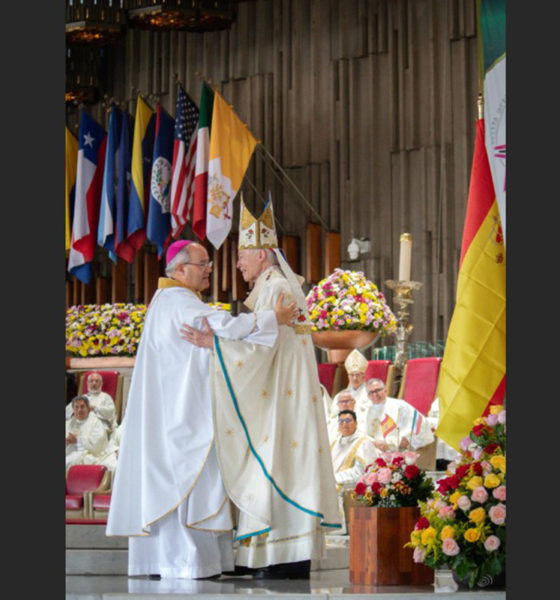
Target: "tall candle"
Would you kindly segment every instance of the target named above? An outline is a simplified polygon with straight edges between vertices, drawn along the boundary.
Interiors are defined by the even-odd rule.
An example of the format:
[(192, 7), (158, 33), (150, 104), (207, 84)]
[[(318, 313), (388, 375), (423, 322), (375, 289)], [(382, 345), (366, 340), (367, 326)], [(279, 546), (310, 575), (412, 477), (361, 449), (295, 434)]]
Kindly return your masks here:
[(411, 256), (412, 236), (408, 233), (403, 233), (400, 237), (400, 249), (399, 272), (398, 277), (399, 281), (410, 281), (411, 269)]

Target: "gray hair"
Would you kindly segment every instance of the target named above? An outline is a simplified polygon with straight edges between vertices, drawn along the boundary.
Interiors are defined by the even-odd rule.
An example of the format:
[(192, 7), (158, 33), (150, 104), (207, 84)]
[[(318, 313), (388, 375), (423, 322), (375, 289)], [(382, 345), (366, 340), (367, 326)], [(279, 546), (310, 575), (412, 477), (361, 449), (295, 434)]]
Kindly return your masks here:
[(172, 275), (175, 270), (179, 265), (190, 261), (190, 248), (192, 245), (192, 243), (183, 247), (165, 267), (165, 273), (168, 277)]
[(366, 383), (366, 387), (376, 382), (382, 385), (384, 389), (386, 387), (385, 383), (382, 379), (376, 378), (370, 378)]
[(72, 408), (74, 408), (76, 402), (79, 401), (85, 401), (86, 405), (89, 410), (90, 406), (90, 405), (88, 397), (84, 395), (80, 395), (75, 397), (71, 400)]
[(279, 262), (275, 253), (272, 249), (268, 248), (250, 248), (245, 250), (252, 253), (255, 253), (261, 250), (265, 251), (267, 262), (272, 266), (278, 266)]

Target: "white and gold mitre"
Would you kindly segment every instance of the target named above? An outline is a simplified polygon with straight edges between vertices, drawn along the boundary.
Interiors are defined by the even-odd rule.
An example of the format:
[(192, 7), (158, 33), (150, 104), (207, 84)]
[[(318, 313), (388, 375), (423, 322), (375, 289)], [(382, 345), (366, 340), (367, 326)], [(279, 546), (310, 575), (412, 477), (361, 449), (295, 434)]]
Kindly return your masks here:
[(278, 248), (278, 243), (274, 220), (272, 204), (269, 198), (264, 210), (258, 219), (253, 216), (247, 208), (241, 197), (240, 210), (240, 221), (239, 228), (238, 249), (273, 249)]
[(359, 350), (355, 349), (348, 355), (344, 363), (344, 365), (348, 374), (356, 372), (365, 373), (366, 369), (368, 365), (368, 360), (361, 354)]

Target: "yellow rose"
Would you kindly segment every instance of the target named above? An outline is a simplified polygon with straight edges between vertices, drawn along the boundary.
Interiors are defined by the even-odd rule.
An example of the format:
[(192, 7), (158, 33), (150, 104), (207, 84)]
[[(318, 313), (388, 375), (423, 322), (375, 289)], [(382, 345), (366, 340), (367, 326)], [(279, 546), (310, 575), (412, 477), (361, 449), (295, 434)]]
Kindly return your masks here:
[(435, 540), (436, 536), (436, 531), (433, 527), (429, 527), (427, 528), (422, 530), (421, 536), (421, 540), (422, 544), (426, 545)]
[(486, 476), (484, 480), (484, 486), (489, 489), (498, 487), (501, 483), (500, 478), (496, 475), (492, 473), (491, 473), (487, 475)]
[(503, 405), (492, 405), (490, 408), (490, 414), (499, 414), (503, 409)]
[(482, 486), (483, 482), (482, 478), (479, 476), (473, 476), (467, 483), (467, 488), (473, 490), (478, 487)]
[(413, 530), (410, 535), (410, 541), (411, 543), (414, 547), (420, 544), (421, 540), (421, 531), (417, 530)]
[(472, 510), (471, 510), (469, 514), (469, 519), (475, 523), (480, 523), (485, 520), (486, 514), (484, 508), (480, 507), (477, 508)]
[(476, 542), (480, 537), (480, 533), (478, 529), (472, 528), (470, 528), (465, 531), (464, 536), (465, 540), (469, 542)]
[(388, 491), (387, 488), (382, 488), (379, 494), (382, 498), (384, 498), (388, 495)]
[(440, 536), (442, 540), (449, 538), (454, 538), (455, 534), (455, 531), (453, 527), (449, 525), (447, 525), (443, 527), (441, 531)]
[(479, 425), (481, 424), (485, 424), (485, 422), (484, 418), (480, 417), (473, 421), (473, 426)]
[(498, 469), (504, 473), (506, 472), (506, 460), (505, 456), (501, 455), (491, 456), (490, 461), (491, 465), (496, 469)]
[(461, 497), (461, 493), (459, 491), (455, 491), (454, 493), (450, 495), (449, 500), (452, 504), (454, 509), (458, 508), (457, 507), (457, 502), (460, 497)]

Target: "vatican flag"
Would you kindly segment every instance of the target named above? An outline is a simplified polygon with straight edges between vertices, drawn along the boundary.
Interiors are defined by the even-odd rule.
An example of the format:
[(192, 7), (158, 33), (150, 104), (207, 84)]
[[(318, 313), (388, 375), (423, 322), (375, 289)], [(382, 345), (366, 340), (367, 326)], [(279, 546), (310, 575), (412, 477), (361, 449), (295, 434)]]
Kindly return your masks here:
[(233, 212), (232, 207), (233, 201), (241, 185), (243, 177), (247, 169), (257, 141), (248, 128), (240, 119), (219, 93), (215, 90), (212, 118), (209, 153), (207, 209), (206, 220), (206, 236), (217, 250), (220, 247), (231, 229)]

